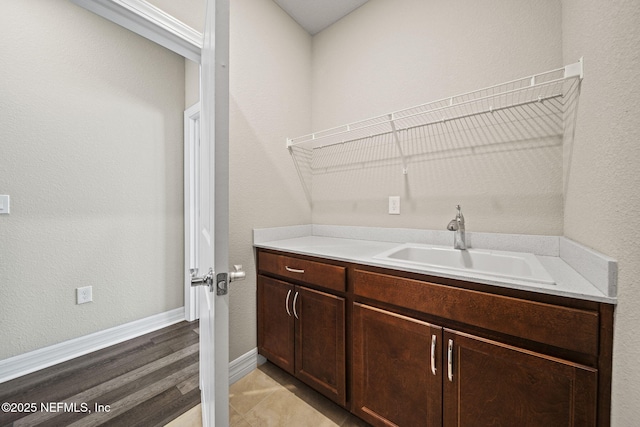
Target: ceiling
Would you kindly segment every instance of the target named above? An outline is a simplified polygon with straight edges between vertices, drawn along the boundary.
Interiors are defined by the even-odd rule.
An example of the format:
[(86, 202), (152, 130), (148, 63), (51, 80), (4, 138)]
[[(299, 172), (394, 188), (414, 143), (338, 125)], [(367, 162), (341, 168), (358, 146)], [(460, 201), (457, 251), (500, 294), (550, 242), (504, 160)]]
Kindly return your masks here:
[(310, 34), (314, 35), (331, 25), (362, 5), (369, 0), (272, 0), (279, 6), (301, 26)]

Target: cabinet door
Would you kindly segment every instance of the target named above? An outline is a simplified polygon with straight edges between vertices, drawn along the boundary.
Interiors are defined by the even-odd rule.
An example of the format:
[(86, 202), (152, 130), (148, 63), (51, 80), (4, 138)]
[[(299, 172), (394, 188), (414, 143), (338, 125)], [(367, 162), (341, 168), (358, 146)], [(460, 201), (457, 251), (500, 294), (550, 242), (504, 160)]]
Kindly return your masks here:
[(294, 286), (286, 283), (259, 275), (257, 283), (258, 315), (258, 352), (289, 373), (294, 374), (294, 331), (295, 326), (293, 313), (291, 308), (294, 296)]
[(345, 356), (345, 302), (344, 298), (302, 287), (296, 287), (294, 314), (297, 318), (296, 323), (296, 376), (342, 406), (346, 405)]
[(597, 384), (597, 371), (591, 368), (473, 336), (445, 329), (444, 340), (445, 375), (444, 384), (444, 426), (517, 426), (521, 427), (596, 426)]
[(353, 318), (353, 370), (352, 374), (353, 394), (352, 412), (375, 426), (440, 426), (442, 411), (442, 382), (441, 347), (442, 329), (424, 322), (365, 305), (354, 303)]

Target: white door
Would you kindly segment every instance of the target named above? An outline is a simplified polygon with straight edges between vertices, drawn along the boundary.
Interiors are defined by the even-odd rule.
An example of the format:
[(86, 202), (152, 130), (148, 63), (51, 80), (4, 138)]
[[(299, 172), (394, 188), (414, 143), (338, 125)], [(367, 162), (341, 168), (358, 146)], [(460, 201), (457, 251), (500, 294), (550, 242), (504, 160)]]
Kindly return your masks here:
[(226, 287), (234, 274), (228, 274), (228, 196), (229, 192), (228, 166), (228, 118), (229, 106), (228, 73), (229, 23), (229, 0), (208, 0), (201, 66), (201, 133), (199, 153), (199, 167), (197, 172), (199, 192), (198, 239), (198, 269), (193, 280), (195, 284), (204, 281), (206, 286), (200, 286), (200, 383), (202, 394), (202, 420), (205, 427), (215, 426), (224, 427), (229, 425), (228, 389), (229, 385), (228, 340), (228, 294), (219, 290)]

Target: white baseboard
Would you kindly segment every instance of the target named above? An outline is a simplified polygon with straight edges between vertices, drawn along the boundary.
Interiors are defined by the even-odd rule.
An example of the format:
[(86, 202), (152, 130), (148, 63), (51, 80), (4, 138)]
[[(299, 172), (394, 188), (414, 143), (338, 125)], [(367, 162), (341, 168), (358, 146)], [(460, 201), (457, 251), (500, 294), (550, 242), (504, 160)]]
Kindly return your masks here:
[(231, 385), (254, 370), (260, 363), (259, 358), (263, 358), (258, 353), (257, 348), (253, 349), (234, 360), (229, 363), (229, 384)]
[(94, 333), (6, 359), (0, 361), (0, 383), (34, 372), (113, 345), (171, 325), (185, 320), (184, 306), (176, 309)]
[[(70, 340), (0, 361), (0, 383), (2, 383), (87, 354), (163, 328), (179, 322), (185, 320), (184, 307), (176, 309), (88, 335)], [(248, 352), (229, 363), (229, 383), (232, 384), (251, 372), (260, 364), (264, 363), (264, 357), (259, 355), (256, 347)]]

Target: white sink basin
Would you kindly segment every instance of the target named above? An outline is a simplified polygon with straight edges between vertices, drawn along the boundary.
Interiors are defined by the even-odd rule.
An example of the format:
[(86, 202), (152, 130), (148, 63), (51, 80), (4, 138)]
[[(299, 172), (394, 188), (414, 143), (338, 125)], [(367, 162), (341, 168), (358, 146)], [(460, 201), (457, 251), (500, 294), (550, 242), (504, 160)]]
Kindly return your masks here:
[(449, 247), (415, 244), (404, 244), (372, 257), (389, 262), (415, 265), (430, 269), (455, 271), (467, 274), (479, 274), (485, 276), (490, 276), (554, 285), (554, 281), (535, 256), (529, 253), (525, 253), (489, 250), (478, 249), (458, 250)]

